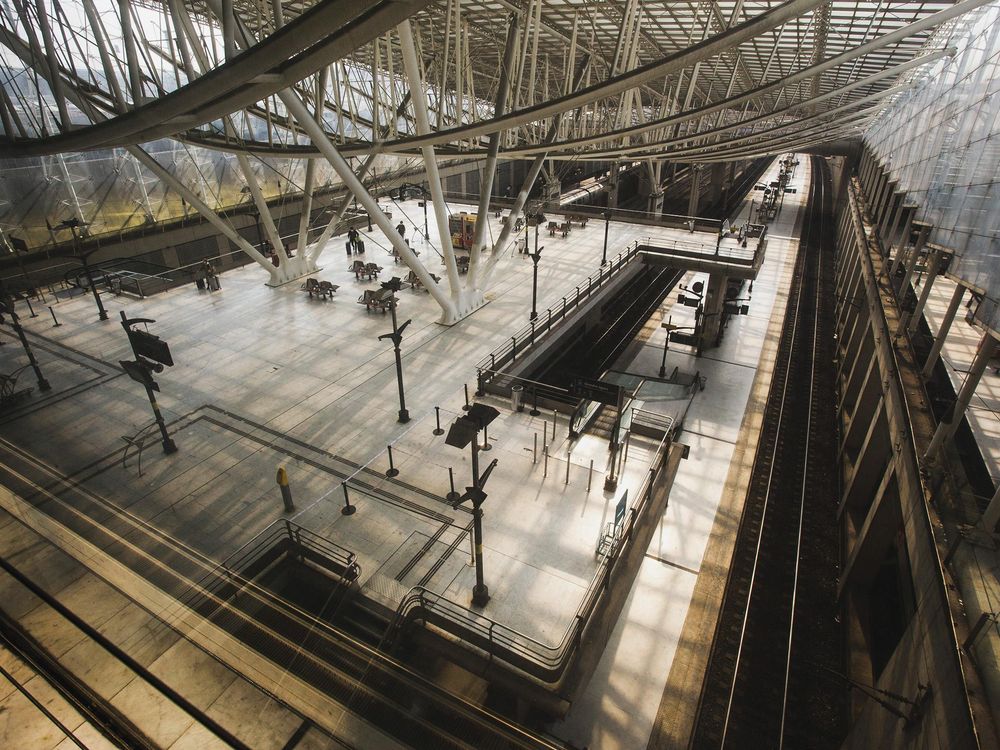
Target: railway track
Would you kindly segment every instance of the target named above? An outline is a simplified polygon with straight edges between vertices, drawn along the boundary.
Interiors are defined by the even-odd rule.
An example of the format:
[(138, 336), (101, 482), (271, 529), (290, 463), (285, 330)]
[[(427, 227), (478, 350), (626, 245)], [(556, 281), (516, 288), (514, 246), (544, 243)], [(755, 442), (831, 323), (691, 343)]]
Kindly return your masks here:
[(829, 236), (831, 205), (829, 169), (824, 160), (813, 157), (809, 204), (802, 230), (802, 239), (756, 456), (690, 744), (692, 748), (767, 748), (836, 746), (840, 713), (836, 707), (839, 688), (825, 676), (840, 672), (834, 607), (837, 558), (836, 521), (834, 399), (829, 363), (831, 358), (827, 286), (832, 265)]

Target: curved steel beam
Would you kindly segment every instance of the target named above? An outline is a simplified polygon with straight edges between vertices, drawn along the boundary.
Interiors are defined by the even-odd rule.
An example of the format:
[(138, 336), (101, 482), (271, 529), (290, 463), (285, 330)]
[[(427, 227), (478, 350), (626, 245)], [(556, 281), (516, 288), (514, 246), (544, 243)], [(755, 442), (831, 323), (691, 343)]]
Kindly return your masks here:
[[(423, 136), (409, 136), (384, 144), (384, 152), (395, 152), (423, 146), (436, 145), (479, 137), (500, 130), (506, 130), (576, 109), (599, 99), (611, 97), (655, 79), (659, 79), (749, 41), (809, 11), (827, 0), (788, 0), (780, 5), (725, 31), (668, 56), (573, 93), (498, 117), (452, 128)], [(354, 153), (349, 149), (340, 149), (344, 155)], [(988, 2), (992, 0), (966, 0), (970, 2)]]
[[(249, 106), (283, 90), (372, 40), (431, 3), (434, 0), (359, 0), (355, 2), (322, 2), (232, 60), (169, 94), (122, 114), (94, 124), (56, 135), (26, 141), (0, 138), (0, 157), (42, 155), (71, 151), (82, 151), (151, 141), (216, 119)], [(30, 65), (34, 64), (27, 46), (10, 30), (0, 27), (0, 42)]]
[[(589, 151), (576, 149), (577, 145), (591, 145), (634, 135), (637, 128), (629, 127), (595, 136), (564, 141), (548, 150), (537, 146), (504, 148), (499, 152), (502, 158), (509, 159), (535, 155), (543, 151), (553, 158), (600, 159), (615, 155), (627, 155), (638, 152), (645, 153), (652, 146), (674, 143), (676, 139), (635, 144), (630, 147)], [(731, 97), (660, 120), (658, 127), (678, 125), (726, 109), (733, 109), (757, 97), (774, 92), (854, 59), (856, 49), (815, 66), (811, 66), (780, 80)], [(209, 149), (234, 152), (244, 150), (255, 155), (290, 158), (312, 158), (320, 154), (312, 145), (277, 146), (260, 142), (228, 142), (221, 138), (203, 137), (195, 132), (178, 136), (179, 140)], [(949, 48), (935, 51), (912, 59), (780, 111), (785, 112), (820, 102), (894, 76), (952, 54), (953, 50)], [(437, 154), (469, 159), (480, 159), (487, 155), (487, 149), (459, 149), (438, 148)], [(357, 143), (341, 146), (340, 151), (354, 155), (370, 146)], [(640, 126), (644, 132), (651, 129), (648, 124)]]

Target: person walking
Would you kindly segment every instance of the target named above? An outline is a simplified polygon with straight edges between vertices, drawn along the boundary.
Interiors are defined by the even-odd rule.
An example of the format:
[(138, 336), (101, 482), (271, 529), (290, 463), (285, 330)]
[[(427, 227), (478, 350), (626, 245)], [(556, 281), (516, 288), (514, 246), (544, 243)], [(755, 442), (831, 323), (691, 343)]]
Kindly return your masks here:
[(399, 234), (401, 238), (405, 239), (405, 226), (402, 219), (396, 227), (396, 229)]

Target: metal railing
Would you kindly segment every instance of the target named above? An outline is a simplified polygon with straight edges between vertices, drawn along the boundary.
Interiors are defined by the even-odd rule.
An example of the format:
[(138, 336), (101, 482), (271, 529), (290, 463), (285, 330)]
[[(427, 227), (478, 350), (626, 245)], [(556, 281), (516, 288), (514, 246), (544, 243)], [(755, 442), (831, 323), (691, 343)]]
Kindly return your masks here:
[(518, 356), (523, 356), (528, 350), (547, 336), (554, 326), (567, 317), (568, 312), (578, 308), (581, 303), (613, 277), (634, 258), (640, 245), (639, 241), (635, 241), (610, 260), (607, 266), (600, 267), (596, 273), (590, 275), (569, 294), (563, 297), (561, 303), (549, 308), (541, 313), (537, 319), (521, 329), (488, 354), (476, 364), (481, 392), (483, 385), (490, 382), (497, 373), (499, 368), (516, 361)]
[(555, 645), (545, 644), (532, 637), (419, 586), (414, 587), (398, 607), (394, 622), (402, 626), (409, 622), (420, 621), (437, 627), (486, 652), (489, 656), (521, 670), (547, 683), (556, 683), (562, 678), (580, 646), (596, 614), (609, 595), (612, 576), (624, 554), (629, 551), (638, 521), (650, 504), (654, 493), (666, 473), (666, 460), (671, 442), (669, 432), (659, 440), (649, 470), (633, 497), (634, 502), (628, 511), (621, 533), (606, 550), (568, 629)]
[(357, 578), (360, 572), (355, 553), (308, 530), (289, 520), (281, 520), (273, 523), (238, 548), (213, 568), (204, 573), (187, 597), (177, 597), (179, 602), (197, 611), (201, 603), (213, 600), (224, 601), (239, 590), (249, 586), (255, 586), (253, 579), (272, 562), (292, 551), (318, 564), (335, 575), (346, 585)]

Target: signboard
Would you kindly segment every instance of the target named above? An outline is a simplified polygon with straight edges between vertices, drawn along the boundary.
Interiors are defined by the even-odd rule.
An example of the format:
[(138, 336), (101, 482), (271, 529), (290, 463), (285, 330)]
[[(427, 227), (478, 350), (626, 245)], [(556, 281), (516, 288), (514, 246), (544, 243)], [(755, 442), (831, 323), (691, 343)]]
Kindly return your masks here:
[(692, 333), (686, 333), (675, 331), (669, 332), (670, 342), (691, 346), (697, 346), (698, 342), (698, 337)]
[(570, 390), (572, 396), (613, 406), (617, 406), (619, 402), (620, 386), (593, 379), (577, 377), (573, 379)]
[(174, 363), (167, 343), (154, 335), (140, 330), (126, 329), (133, 349), (136, 354), (167, 366), (173, 366)]
[(625, 517), (628, 495), (628, 489), (626, 488), (621, 498), (615, 508), (614, 526), (616, 530), (620, 527), (623, 522)]
[(152, 390), (159, 391), (158, 385), (152, 378), (151, 371), (138, 362), (134, 361), (119, 361), (121, 366), (131, 379), (139, 383)]

